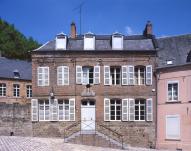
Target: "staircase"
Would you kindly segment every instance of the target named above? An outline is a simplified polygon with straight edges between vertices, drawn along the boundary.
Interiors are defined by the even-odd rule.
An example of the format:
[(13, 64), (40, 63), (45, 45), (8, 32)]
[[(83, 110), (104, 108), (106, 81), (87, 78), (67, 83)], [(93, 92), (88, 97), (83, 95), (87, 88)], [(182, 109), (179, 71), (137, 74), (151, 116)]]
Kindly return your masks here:
[(126, 149), (127, 147), (128, 146), (123, 143), (123, 136), (115, 131), (111, 129), (107, 126), (100, 123), (96, 122), (96, 130), (92, 131), (81, 131), (80, 127), (81, 123), (80, 121), (77, 122), (71, 125), (65, 129), (65, 137), (64, 141), (67, 142), (76, 144), (80, 144), (92, 146), (107, 147), (119, 149)]

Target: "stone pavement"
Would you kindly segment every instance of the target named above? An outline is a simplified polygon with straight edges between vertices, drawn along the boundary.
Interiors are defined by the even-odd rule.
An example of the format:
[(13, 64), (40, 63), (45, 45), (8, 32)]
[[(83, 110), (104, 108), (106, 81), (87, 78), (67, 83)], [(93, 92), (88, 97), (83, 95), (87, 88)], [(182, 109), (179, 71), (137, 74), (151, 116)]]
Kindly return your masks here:
[[(9, 136), (0, 136), (0, 151), (122, 151), (116, 149), (106, 148), (90, 146), (80, 145), (66, 143), (65, 144), (63, 139), (53, 138), (46, 138), (28, 137)], [(160, 150), (145, 149), (141, 148), (129, 148), (128, 151), (158, 151)], [(160, 151), (163, 151), (161, 149)]]

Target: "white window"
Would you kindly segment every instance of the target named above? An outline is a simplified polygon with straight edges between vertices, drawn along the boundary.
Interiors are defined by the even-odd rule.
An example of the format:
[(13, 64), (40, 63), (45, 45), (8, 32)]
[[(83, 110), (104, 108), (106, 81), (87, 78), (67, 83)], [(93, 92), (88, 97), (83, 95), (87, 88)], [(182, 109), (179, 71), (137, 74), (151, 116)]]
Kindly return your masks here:
[(171, 60), (167, 60), (166, 63), (168, 65), (172, 65), (173, 63), (173, 61)]
[(19, 97), (20, 95), (20, 85), (18, 84), (13, 84), (13, 96), (15, 97)]
[(168, 100), (169, 102), (178, 101), (178, 81), (172, 81), (168, 82)]
[(94, 37), (93, 33), (88, 33), (84, 35), (84, 50), (95, 50), (95, 35)]
[(27, 92), (26, 90), (27, 98), (31, 98), (32, 96), (32, 86), (31, 85), (27, 85), (26, 88)]
[(56, 38), (56, 42), (55, 47), (56, 45), (56, 50), (66, 50), (66, 46), (67, 38), (65, 34), (63, 33), (61, 33), (57, 35)]
[(123, 50), (123, 36), (122, 35), (118, 33), (114, 33), (112, 36), (112, 49), (115, 50)]
[(37, 73), (38, 77), (38, 86), (49, 86), (49, 67), (38, 67), (38, 75)]
[(121, 69), (120, 67), (116, 67), (104, 66), (104, 85), (120, 85), (121, 83)]
[(4, 83), (0, 83), (0, 98), (2, 96), (6, 96), (6, 84)]
[(50, 119), (50, 107), (49, 100), (39, 100), (39, 121), (49, 121)]
[(128, 85), (128, 66), (122, 66), (122, 85)]
[(96, 66), (92, 67), (88, 66), (76, 66), (76, 83), (79, 84), (85, 84), (83, 85), (90, 84), (99, 84), (100, 82), (100, 66)]
[(69, 99), (64, 100), (58, 100), (58, 113), (59, 121), (74, 121), (75, 119), (75, 100), (73, 99)]
[(178, 115), (167, 115), (166, 118), (166, 139), (180, 139), (180, 116)]
[(150, 99), (147, 99), (146, 103), (147, 109), (146, 107), (147, 121), (153, 121), (153, 102), (152, 98), (148, 98)]
[(129, 99), (123, 99), (122, 102), (122, 120), (124, 121), (128, 121), (129, 119)]
[(146, 68), (146, 84), (148, 85), (152, 85), (152, 75), (153, 77), (152, 72), (152, 65), (147, 65)]
[(128, 84), (130, 85), (134, 85), (134, 66), (130, 65), (128, 67)]
[(146, 115), (146, 101), (143, 99), (135, 99), (135, 121), (145, 121), (146, 117), (145, 119)]
[(110, 120), (112, 121), (116, 121), (121, 120), (121, 100), (119, 99), (111, 99), (110, 102)]
[(50, 112), (52, 116), (51, 117), (51, 121), (58, 121), (58, 100), (56, 99), (52, 99), (54, 100), (50, 100), (49, 104), (51, 101), (50, 108)]
[(143, 66), (135, 66), (135, 74), (134, 72), (135, 76), (135, 85), (144, 85), (145, 83), (145, 67)]
[(57, 67), (57, 85), (69, 85), (69, 67), (65, 66), (61, 66)]

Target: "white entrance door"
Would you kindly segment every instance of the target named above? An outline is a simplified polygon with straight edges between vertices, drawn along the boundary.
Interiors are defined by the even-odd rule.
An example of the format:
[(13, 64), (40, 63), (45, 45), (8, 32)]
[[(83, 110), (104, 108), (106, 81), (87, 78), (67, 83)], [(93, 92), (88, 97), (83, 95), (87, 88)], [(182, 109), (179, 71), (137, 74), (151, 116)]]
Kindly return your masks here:
[(81, 110), (81, 130), (84, 131), (95, 131), (95, 103), (94, 101), (86, 100), (84, 101), (82, 101)]

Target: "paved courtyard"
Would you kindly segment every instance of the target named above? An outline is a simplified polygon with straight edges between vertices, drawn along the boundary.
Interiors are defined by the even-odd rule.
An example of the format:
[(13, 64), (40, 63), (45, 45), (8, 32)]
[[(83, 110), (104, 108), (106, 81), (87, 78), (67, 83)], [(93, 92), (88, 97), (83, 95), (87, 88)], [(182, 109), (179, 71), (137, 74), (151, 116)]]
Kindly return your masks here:
[[(108, 148), (104, 148), (91, 146), (79, 145), (66, 143), (65, 144), (63, 139), (53, 138), (45, 138), (27, 137), (8, 136), (0, 136), (0, 151), (121, 151), (119, 150)], [(137, 148), (129, 148), (128, 151), (158, 151), (160, 150), (156, 150)], [(161, 149), (160, 151), (162, 151)]]

